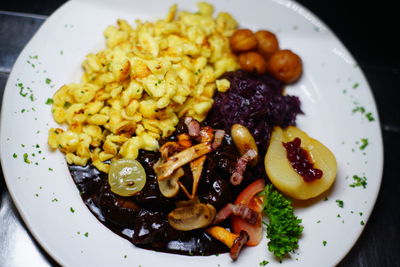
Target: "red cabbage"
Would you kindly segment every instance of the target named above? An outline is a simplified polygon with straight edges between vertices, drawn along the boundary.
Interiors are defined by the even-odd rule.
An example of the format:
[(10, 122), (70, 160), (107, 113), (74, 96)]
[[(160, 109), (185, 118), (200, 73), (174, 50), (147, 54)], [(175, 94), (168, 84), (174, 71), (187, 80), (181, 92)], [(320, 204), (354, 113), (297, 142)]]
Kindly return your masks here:
[(230, 89), (224, 93), (217, 93), (215, 97), (215, 101), (206, 119), (207, 123), (214, 128), (224, 129), (229, 133), (232, 125), (238, 123), (246, 126), (253, 135), (261, 155), (265, 154), (266, 149), (269, 142), (272, 130), (274, 126), (286, 127), (290, 125), (295, 125), (296, 121), (296, 116), (303, 113), (300, 107), (300, 100), (297, 96), (282, 95), (285, 84), (268, 74), (261, 76), (239, 70), (237, 71), (225, 73), (221, 78), (225, 78), (229, 80), (231, 84)]

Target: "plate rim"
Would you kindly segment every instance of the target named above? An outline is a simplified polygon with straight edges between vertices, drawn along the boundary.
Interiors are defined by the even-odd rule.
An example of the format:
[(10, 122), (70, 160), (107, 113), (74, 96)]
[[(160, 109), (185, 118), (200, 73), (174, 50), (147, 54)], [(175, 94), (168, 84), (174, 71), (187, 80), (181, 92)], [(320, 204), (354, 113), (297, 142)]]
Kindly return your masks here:
[[(12, 190), (11, 178), (9, 178), (7, 167), (5, 167), (3, 157), (5, 156), (3, 146), (0, 145), (0, 161), (6, 186), (16, 208), (21, 216), (25, 225), (43, 250), (53, 259), (60, 264), (66, 264), (58, 252), (54, 251), (35, 229), (24, 209), (14, 190)], [(384, 149), (382, 131), (378, 107), (370, 85), (362, 69), (360, 68), (360, 74), (367, 87), (369, 98), (372, 102), (368, 105), (372, 106), (375, 111), (375, 118), (377, 125), (377, 137), (379, 138), (374, 140), (377, 146), (378, 152), (377, 159), (378, 165), (379, 181), (378, 185), (374, 188), (371, 198), (373, 204), (369, 205), (366, 211), (365, 222), (367, 224), (372, 213), (375, 207), (382, 183), (384, 164)], [(319, 17), (303, 5), (293, 0), (269, 0), (279, 5), (286, 5), (293, 4), (302, 9), (309, 14), (324, 27), (331, 34), (333, 39), (341, 45), (341, 49), (355, 62), (357, 62), (353, 56), (342, 41), (330, 27)], [(55, 17), (64, 10), (65, 6), (69, 5), (74, 2), (96, 2), (92, 0), (69, 0), (56, 9), (43, 23), (27, 43), (18, 56), (10, 73), (10, 77), (15, 65), (19, 60), (24, 51), (28, 49), (30, 45), (41, 31), (45, 25), (53, 23), (49, 19)], [(341, 257), (336, 260), (335, 265), (342, 261), (358, 241), (365, 228), (358, 228), (358, 232), (348, 249), (344, 250)], [(4, 126), (3, 124), (5, 111), (4, 105), (2, 105), (0, 117), (0, 144), (6, 141), (2, 130)], [(11, 87), (11, 81), (8, 77), (5, 87), (4, 93), (10, 89), (7, 88)], [(213, 4), (213, 0), (208, 0), (208, 2)], [(102, 0), (105, 2), (109, 2), (111, 0)], [(2, 102), (6, 102), (4, 96)]]

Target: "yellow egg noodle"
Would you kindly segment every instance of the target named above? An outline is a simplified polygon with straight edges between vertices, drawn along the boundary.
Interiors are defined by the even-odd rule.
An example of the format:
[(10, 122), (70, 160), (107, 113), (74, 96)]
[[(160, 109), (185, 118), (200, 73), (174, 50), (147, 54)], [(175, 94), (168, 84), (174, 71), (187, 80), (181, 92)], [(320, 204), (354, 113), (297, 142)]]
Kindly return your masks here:
[(213, 95), (216, 89), (224, 93), (229, 87), (229, 80), (216, 80), (222, 74), (239, 68), (236, 57), (230, 51), (229, 38), (237, 27), (237, 22), (227, 13), (222, 12), (213, 18), (214, 9), (212, 5), (205, 3), (198, 3), (198, 13), (183, 11), (177, 12), (177, 5), (172, 6), (166, 18), (152, 22), (136, 21), (136, 29), (124, 20), (118, 20), (116, 26), (110, 26), (105, 29), (106, 49), (94, 54), (88, 54), (83, 64), (84, 72), (81, 82), (64, 85), (54, 94), (52, 110), (55, 121), (60, 124), (67, 124), (68, 129), (54, 128), (49, 129), (48, 142), (51, 148), (65, 152), (68, 164), (86, 165), (90, 159), (95, 167), (108, 174), (109, 165), (103, 162), (115, 158), (122, 158), (136, 159), (139, 149), (157, 151), (159, 147), (158, 140), (173, 133), (180, 117), (190, 116), (200, 121), (204, 120), (213, 103)]

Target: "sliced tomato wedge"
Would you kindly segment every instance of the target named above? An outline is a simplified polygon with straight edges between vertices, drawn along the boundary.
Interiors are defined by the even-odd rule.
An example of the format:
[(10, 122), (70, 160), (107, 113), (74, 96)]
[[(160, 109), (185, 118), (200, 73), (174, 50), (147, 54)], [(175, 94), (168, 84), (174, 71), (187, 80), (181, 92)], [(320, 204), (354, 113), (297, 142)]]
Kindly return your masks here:
[(254, 182), (245, 188), (239, 195), (233, 204), (243, 204), (247, 206), (255, 211), (259, 214), (257, 221), (254, 225), (250, 224), (243, 219), (236, 216), (232, 216), (231, 223), (232, 227), (232, 231), (237, 234), (242, 230), (246, 231), (249, 235), (249, 240), (246, 245), (250, 246), (254, 246), (258, 245), (262, 238), (262, 217), (261, 210), (262, 212), (263, 196), (257, 196), (257, 194), (263, 191), (265, 187), (265, 183), (264, 179), (259, 179)]

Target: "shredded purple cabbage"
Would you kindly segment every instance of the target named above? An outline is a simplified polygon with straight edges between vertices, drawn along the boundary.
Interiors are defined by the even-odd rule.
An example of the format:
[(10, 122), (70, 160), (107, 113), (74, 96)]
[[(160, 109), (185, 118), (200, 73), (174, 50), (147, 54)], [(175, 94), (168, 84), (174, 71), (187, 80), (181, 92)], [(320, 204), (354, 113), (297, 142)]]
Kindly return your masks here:
[(303, 113), (300, 107), (300, 101), (298, 97), (294, 96), (282, 95), (284, 87), (284, 83), (267, 74), (262, 76), (256, 75), (240, 70), (226, 73), (220, 78), (225, 78), (229, 80), (231, 84), (230, 89), (225, 93), (217, 93), (215, 97), (215, 101), (209, 113), (206, 122), (214, 128), (222, 128), (230, 133), (231, 126), (236, 123), (246, 126), (253, 135), (258, 146), (259, 152), (264, 155), (268, 145), (273, 127), (278, 126), (285, 127), (296, 124), (296, 116)]

